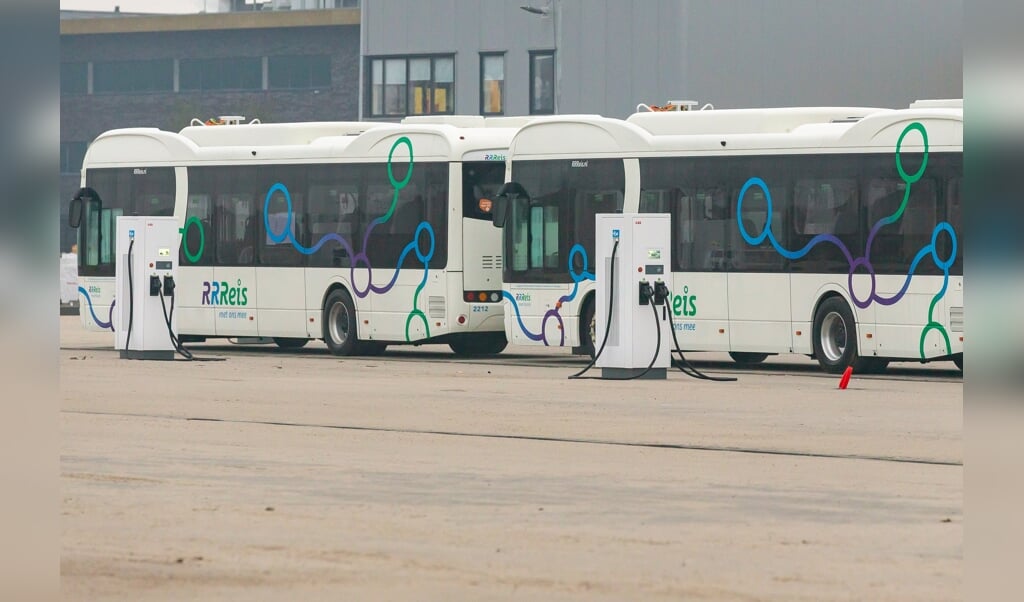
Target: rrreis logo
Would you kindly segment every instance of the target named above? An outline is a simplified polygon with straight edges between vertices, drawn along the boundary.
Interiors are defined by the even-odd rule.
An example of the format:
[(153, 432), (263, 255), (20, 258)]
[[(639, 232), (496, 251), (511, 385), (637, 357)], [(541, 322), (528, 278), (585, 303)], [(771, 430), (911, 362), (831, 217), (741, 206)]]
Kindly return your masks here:
[(227, 282), (215, 282), (204, 281), (201, 303), (202, 305), (225, 306), (243, 306), (247, 305), (247, 287), (242, 287), (242, 281), (239, 279), (236, 286), (232, 286)]

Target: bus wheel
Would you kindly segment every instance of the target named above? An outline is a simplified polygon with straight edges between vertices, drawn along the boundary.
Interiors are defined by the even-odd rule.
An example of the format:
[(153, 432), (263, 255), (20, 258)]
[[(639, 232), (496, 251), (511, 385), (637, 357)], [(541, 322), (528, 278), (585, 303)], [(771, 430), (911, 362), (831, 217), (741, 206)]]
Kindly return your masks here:
[(356, 314), (353, 301), (348, 292), (340, 288), (331, 292), (325, 303), (323, 313), (323, 328), (324, 340), (330, 352), (335, 355), (342, 356), (354, 355), (358, 347)]
[(453, 352), (461, 356), (479, 356), (494, 355), (498, 354), (506, 348), (507, 344), (507, 340), (504, 332), (480, 333), (479, 334), (458, 336), (454, 337), (450, 340), (449, 345)]
[(766, 353), (746, 352), (729, 352), (730, 357), (737, 363), (743, 365), (752, 365), (761, 363), (770, 355)]
[(963, 371), (963, 353), (958, 353), (953, 356), (953, 361), (956, 366), (958, 370)]
[(282, 349), (298, 349), (303, 347), (308, 343), (308, 339), (300, 338), (294, 338), (274, 337), (273, 340), (278, 347)]
[(584, 304), (580, 318), (580, 343), (581, 350), (593, 359), (596, 352), (596, 347), (595, 343), (596, 333), (595, 302), (592, 296)]
[(814, 354), (822, 369), (829, 373), (836, 374), (841, 373), (849, 366), (853, 366), (857, 359), (857, 341), (856, 326), (853, 315), (845, 300), (837, 296), (826, 299), (819, 307), (814, 318), (812, 333), (812, 339)]

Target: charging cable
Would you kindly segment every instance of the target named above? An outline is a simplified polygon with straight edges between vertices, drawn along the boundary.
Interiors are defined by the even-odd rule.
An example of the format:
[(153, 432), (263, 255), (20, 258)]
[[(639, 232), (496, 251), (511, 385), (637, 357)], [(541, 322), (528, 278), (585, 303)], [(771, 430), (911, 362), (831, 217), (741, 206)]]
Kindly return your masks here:
[(166, 281), (169, 295), (171, 300), (169, 313), (165, 302), (164, 291), (164, 285), (161, 284), (158, 291), (165, 321), (171, 341), (177, 352), (189, 361), (225, 361), (226, 358), (195, 357), (180, 341), (173, 331), (172, 322), (175, 300), (173, 278)]
[(607, 323), (604, 327), (604, 336), (601, 340), (601, 345), (590, 361), (583, 370), (570, 376), (569, 379), (578, 379), (592, 369), (604, 350), (604, 346), (608, 341), (608, 333), (611, 329), (611, 311), (614, 307), (615, 299), (614, 293), (615, 289), (615, 255), (618, 251), (618, 239), (615, 239), (615, 243), (611, 248), (611, 261), (609, 262), (611, 266), (608, 272), (608, 316)]
[(609, 301), (607, 323), (601, 345), (588, 365), (578, 372), (568, 377), (570, 379), (577, 379), (592, 368), (603, 352), (609, 335), (612, 320), (614, 299), (615, 271), (615, 259), (620, 240), (616, 239), (613, 246), (610, 263), (609, 289)]
[(641, 372), (632, 376), (615, 378), (611, 377), (583, 377), (582, 375), (588, 371), (596, 364), (606, 345), (611, 327), (614, 306), (615, 266), (615, 259), (620, 240), (616, 239), (612, 249), (609, 274), (609, 298), (607, 322), (601, 345), (591, 362), (580, 371), (568, 377), (570, 379), (619, 380), (631, 380), (640, 378), (650, 372), (660, 353), (661, 337), (661, 329), (654, 300), (654, 292), (647, 284), (647, 296), (651, 301), (651, 306), (656, 328), (657, 340), (655, 352), (647, 368)]
[(691, 365), (685, 357), (677, 339), (673, 312), (669, 312), (672, 336), (675, 347), (673, 352), (678, 354), (678, 360), (673, 359), (672, 364), (685, 374), (694, 378), (718, 382), (736, 382), (738, 379), (734, 377), (716, 377), (704, 374)]
[(133, 267), (132, 252), (134, 244), (134, 237), (132, 234), (130, 241), (128, 250), (127, 269), (129, 284), (128, 294), (129, 300), (129, 315), (126, 340), (124, 352), (128, 353), (133, 324), (134, 307), (133, 290)]

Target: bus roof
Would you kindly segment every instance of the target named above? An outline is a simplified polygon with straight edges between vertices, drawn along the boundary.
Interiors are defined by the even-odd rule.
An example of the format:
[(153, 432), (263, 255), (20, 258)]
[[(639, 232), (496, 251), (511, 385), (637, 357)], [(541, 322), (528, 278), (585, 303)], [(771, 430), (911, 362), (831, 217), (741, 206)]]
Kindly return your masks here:
[[(906, 127), (913, 122), (921, 122), (927, 129), (930, 149), (954, 150), (962, 148), (963, 108), (928, 103), (921, 105), (916, 104), (905, 110), (839, 107), (825, 107), (674, 112), (654, 112), (633, 115), (626, 120), (588, 116), (568, 116), (552, 119), (537, 120), (519, 130), (510, 146), (510, 158), (603, 157), (673, 154), (730, 154), (736, 152), (763, 152), (770, 153), (807, 150), (846, 149), (853, 151), (869, 151), (873, 149), (893, 149)], [(923, 146), (922, 137), (908, 136), (900, 148), (919, 151)]]
[(650, 134), (636, 125), (623, 120), (592, 115), (563, 115), (536, 119), (519, 129), (509, 147), (510, 155), (554, 155), (577, 154), (589, 156), (617, 155), (645, 150), (650, 146)]
[(706, 110), (698, 111), (645, 112), (635, 113), (626, 120), (639, 126), (654, 135), (744, 134), (767, 133), (787, 133), (803, 125), (815, 123), (846, 123), (859, 120), (869, 115), (892, 111), (888, 109), (857, 107), (794, 107), (785, 108)]
[(265, 146), (310, 144), (313, 140), (326, 136), (353, 136), (383, 124), (362, 122), (306, 122), (304, 123), (258, 123), (231, 125), (196, 125), (183, 128), (179, 134), (191, 140), (198, 146)]
[(177, 133), (151, 128), (125, 128), (102, 133), (89, 147), (83, 164), (85, 168), (118, 165), (220, 163), (251, 163), (267, 161), (298, 161), (327, 162), (341, 160), (387, 160), (395, 142), (404, 136), (410, 139), (415, 159), (458, 161), (465, 160), (503, 159), (516, 129), (512, 120), (490, 121), (485, 127), (458, 127), (449, 123), (401, 123), (319, 122), (287, 124), (257, 124), (202, 126), (191, 126)]

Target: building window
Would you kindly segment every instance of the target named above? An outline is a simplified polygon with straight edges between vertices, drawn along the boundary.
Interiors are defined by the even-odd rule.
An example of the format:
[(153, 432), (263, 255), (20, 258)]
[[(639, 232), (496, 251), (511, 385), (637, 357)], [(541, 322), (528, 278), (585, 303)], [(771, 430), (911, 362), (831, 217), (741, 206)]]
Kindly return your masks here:
[(77, 94), (86, 94), (88, 91), (88, 63), (61, 63), (60, 68), (60, 87), (62, 95)]
[(174, 63), (172, 59), (161, 59), (159, 60), (100, 62), (94, 64), (94, 80), (93, 85), (95, 93), (123, 93), (173, 91), (174, 85)]
[(80, 172), (88, 145), (86, 142), (60, 142), (60, 172), (69, 174)]
[(554, 51), (532, 51), (530, 55), (530, 114), (552, 114), (556, 111), (554, 102), (555, 94)]
[(331, 86), (330, 55), (317, 55), (313, 56), (273, 56), (268, 59), (268, 84), (271, 89), (300, 89), (327, 88)]
[(368, 105), (368, 111), (371, 117), (441, 114), (452, 114), (454, 110), (454, 55), (441, 56), (373, 58), (369, 60), (370, 95)]
[(480, 111), (482, 115), (502, 115), (504, 111), (504, 104), (505, 58), (504, 53), (480, 53), (481, 100), (481, 106)]
[(181, 59), (179, 63), (179, 90), (184, 91), (227, 90), (262, 90), (262, 59), (258, 57), (242, 57), (238, 58)]

